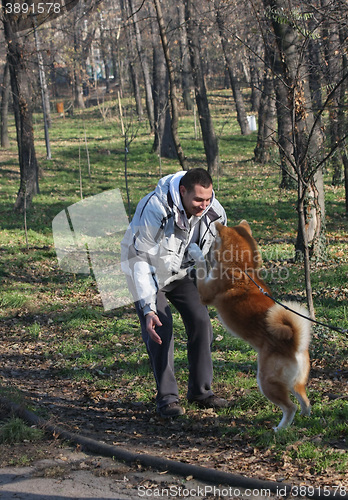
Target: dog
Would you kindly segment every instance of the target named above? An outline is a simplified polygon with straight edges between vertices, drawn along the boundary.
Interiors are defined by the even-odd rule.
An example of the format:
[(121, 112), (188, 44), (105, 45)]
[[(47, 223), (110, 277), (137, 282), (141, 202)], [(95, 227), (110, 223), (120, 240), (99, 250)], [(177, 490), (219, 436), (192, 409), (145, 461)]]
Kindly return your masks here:
[(189, 248), (189, 254), (196, 264), (197, 287), (202, 304), (214, 306), (217, 310), (221, 321), (230, 333), (249, 343), (258, 352), (258, 362), (257, 379), (260, 390), (269, 400), (281, 408), (283, 415), (275, 431), (282, 429), (291, 424), (298, 408), (290, 398), (290, 392), (296, 397), (301, 407), (301, 414), (310, 415), (310, 403), (306, 394), (306, 389), (310, 367), (310, 362), (308, 350), (311, 334), (307, 309), (293, 301), (283, 304), (305, 317), (301, 317), (276, 303), (269, 297), (262, 293), (255, 283), (270, 295), (270, 290), (258, 276), (258, 270), (261, 264), (261, 255), (248, 223), (244, 220), (234, 227), (228, 227), (216, 222), (217, 235), (213, 250), (214, 263), (208, 273), (205, 259), (198, 245), (192, 243)]

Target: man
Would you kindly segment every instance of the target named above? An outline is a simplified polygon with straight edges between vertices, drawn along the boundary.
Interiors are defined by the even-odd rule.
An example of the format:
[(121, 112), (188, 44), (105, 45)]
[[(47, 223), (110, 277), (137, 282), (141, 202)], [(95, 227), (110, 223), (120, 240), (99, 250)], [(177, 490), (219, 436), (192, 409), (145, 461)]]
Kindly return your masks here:
[(174, 417), (184, 414), (183, 408), (179, 404), (178, 389), (174, 373), (174, 346), (172, 318), (167, 299), (173, 304), (183, 319), (188, 340), (187, 346), (188, 352), (189, 375), (187, 399), (201, 407), (216, 408), (227, 406), (227, 401), (215, 396), (211, 388), (213, 373), (211, 350), (213, 335), (207, 308), (201, 304), (195, 283), (193, 270), (194, 262), (189, 255), (188, 248), (191, 243), (197, 243), (208, 258), (216, 234), (214, 222), (218, 221), (226, 225), (226, 215), (224, 209), (215, 198), (210, 174), (201, 167), (186, 172), (182, 171), (165, 177), (160, 180), (155, 190), (143, 198), (139, 203), (131, 223), (126, 232), (121, 245), (122, 268), (126, 274), (129, 287), (133, 295), (141, 326), (143, 339), (146, 345), (157, 385), (157, 410), (161, 417)]

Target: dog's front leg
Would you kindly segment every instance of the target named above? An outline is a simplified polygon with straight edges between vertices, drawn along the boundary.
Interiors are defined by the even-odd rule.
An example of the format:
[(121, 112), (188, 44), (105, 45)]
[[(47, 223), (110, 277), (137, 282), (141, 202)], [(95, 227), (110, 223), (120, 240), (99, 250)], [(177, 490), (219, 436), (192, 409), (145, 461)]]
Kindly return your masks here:
[(194, 243), (189, 246), (188, 251), (189, 256), (194, 260), (196, 264), (196, 268), (197, 286), (200, 296), (202, 303), (206, 305), (211, 304), (215, 296), (215, 292), (211, 286), (212, 276), (212, 271), (208, 275), (206, 262), (203, 254), (201, 250), (198, 245)]

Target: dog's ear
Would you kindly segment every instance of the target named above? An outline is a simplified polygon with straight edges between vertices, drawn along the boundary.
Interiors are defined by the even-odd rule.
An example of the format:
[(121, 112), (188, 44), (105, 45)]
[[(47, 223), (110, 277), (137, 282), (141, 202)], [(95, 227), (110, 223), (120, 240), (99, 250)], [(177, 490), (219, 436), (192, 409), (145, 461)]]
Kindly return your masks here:
[(252, 231), (247, 221), (246, 220), (242, 220), (239, 225), (245, 228), (249, 235), (252, 236)]
[(217, 230), (219, 234), (221, 230), (221, 229), (225, 227), (224, 225), (219, 222), (217, 222), (216, 221), (215, 226)]

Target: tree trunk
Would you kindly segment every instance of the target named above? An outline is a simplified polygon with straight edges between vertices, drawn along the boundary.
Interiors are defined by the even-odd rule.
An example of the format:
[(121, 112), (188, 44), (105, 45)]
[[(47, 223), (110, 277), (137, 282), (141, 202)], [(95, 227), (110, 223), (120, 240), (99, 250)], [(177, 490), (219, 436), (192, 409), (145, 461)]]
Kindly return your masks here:
[(144, 51), (136, 12), (133, 6), (133, 0), (128, 0), (129, 2), (130, 12), (132, 16), (137, 50), (142, 70), (145, 86), (145, 90), (146, 106), (150, 127), (151, 131), (154, 131), (154, 107), (150, 74), (148, 62)]
[[(348, 90), (348, 83), (347, 78), (342, 83), (340, 87), (340, 94), (338, 116), (338, 131), (340, 139), (347, 134), (348, 126), (348, 118), (346, 110)], [(344, 168), (345, 203), (345, 211), (348, 216), (348, 160), (347, 139), (341, 143), (339, 150)], [(347, 53), (343, 50), (341, 51), (342, 63), (342, 69), (343, 75), (348, 75), (348, 60)], [(346, 24), (344, 29), (340, 29), (340, 42), (342, 46), (348, 38), (348, 28)]]
[(291, 189), (296, 187), (297, 183), (296, 179), (297, 175), (292, 162), (294, 150), (294, 144), (292, 134), (292, 117), (290, 113), (288, 99), (288, 89), (281, 78), (275, 77), (274, 84), (276, 96), (277, 119), (278, 125), (278, 143), (280, 160), (281, 176), (280, 188), (285, 189)]
[(134, 59), (129, 59), (129, 68), (130, 74), (133, 90), (134, 97), (136, 105), (136, 112), (139, 118), (143, 116), (143, 107), (141, 97), (139, 79), (138, 71), (136, 67)]
[[(322, 79), (321, 62), (320, 47), (323, 41), (309, 37), (308, 43), (309, 77), (309, 83), (312, 95), (313, 111), (316, 115), (322, 107)], [(317, 23), (313, 17), (309, 19), (309, 24), (311, 32), (315, 30)]]
[(76, 61), (75, 60), (74, 67), (74, 107), (78, 108), (79, 109), (84, 109), (85, 107), (85, 103), (83, 97), (83, 88), (81, 80), (80, 70), (80, 66), (78, 62)]
[(161, 157), (169, 158), (173, 159), (177, 158), (177, 155), (171, 127), (171, 117), (168, 105), (165, 110), (165, 117), (164, 128), (160, 146), (160, 153)]
[(168, 86), (167, 69), (163, 51), (157, 42), (157, 40), (153, 40), (153, 87), (154, 109), (154, 116), (155, 120), (154, 125), (154, 129), (155, 133), (154, 137), (154, 141), (152, 149), (153, 152), (160, 153), (160, 147), (164, 131), (166, 113), (166, 109), (169, 105), (168, 94)]
[(297, 186), (296, 178), (297, 176), (293, 163), (294, 148), (292, 115), (290, 111), (289, 103), (288, 99), (289, 95), (289, 89), (284, 81), (282, 73), (282, 66), (279, 51), (275, 49), (273, 43), (269, 41), (266, 48), (266, 56), (274, 75), (274, 86), (276, 98), (277, 119), (278, 127), (278, 145), (280, 161), (281, 175), (280, 189), (291, 189)]
[[(260, 73), (262, 74), (259, 67), (260, 66), (258, 58), (252, 54), (250, 58), (250, 74), (251, 96), (251, 111), (256, 113), (259, 109), (261, 97), (261, 92), (262, 78), (260, 78)], [(262, 57), (261, 53), (259, 57)]]
[(172, 134), (176, 150), (181, 166), (185, 170), (187, 170), (187, 160), (185, 156), (179, 139), (178, 130), (179, 115), (177, 91), (173, 64), (171, 58), (165, 27), (160, 0), (154, 0), (155, 7), (162, 45), (168, 71), (170, 90), (171, 114), (171, 124)]
[(151, 24), (152, 32), (153, 54), (153, 91), (155, 120), (154, 125), (155, 130), (154, 141), (152, 151), (157, 153), (164, 157), (171, 158), (177, 158), (176, 150), (171, 127), (171, 118), (169, 108), (169, 87), (167, 67), (163, 51), (158, 36), (158, 31), (153, 24)]
[(214, 2), (215, 12), (221, 42), (224, 56), (230, 80), (232, 90), (237, 112), (237, 118), (241, 131), (242, 135), (247, 135), (251, 133), (247, 118), (247, 116), (243, 96), (241, 92), (239, 82), (234, 70), (233, 62), (231, 56), (232, 51), (226, 36), (225, 23), (223, 13), (220, 9), (219, 1), (215, 0)]
[(50, 100), (49, 91), (47, 83), (46, 75), (42, 53), (40, 39), (40, 38), (35, 25), (34, 31), (36, 46), (38, 62), (38, 68), (40, 79), (40, 84), (42, 96), (42, 105), (44, 114), (44, 118), (48, 129), (51, 127), (51, 121), (52, 123), (51, 117)]
[(38, 167), (35, 150), (32, 120), (32, 105), (27, 68), (25, 63), (28, 59), (23, 41), (17, 32), (13, 31), (9, 20), (4, 17), (4, 31), (8, 49), (7, 58), (9, 66), (15, 118), (16, 125), (19, 159), (20, 173), (20, 186), (14, 208), (19, 211), (23, 211), (25, 206), (29, 209), (33, 196), (39, 192), (38, 179)]
[(76, 21), (74, 28), (74, 67), (73, 71), (74, 79), (73, 78), (74, 84), (74, 107), (81, 109), (85, 109), (85, 103), (83, 97), (83, 89), (81, 79), (80, 42), (80, 29), (78, 25), (78, 21)]
[(125, 33), (130, 74), (136, 106), (136, 112), (139, 118), (143, 116), (143, 109), (140, 90), (138, 70), (136, 66), (136, 60), (134, 42), (130, 28), (127, 23), (128, 13), (128, 4), (127, 0), (120, 0), (123, 21), (126, 25)]
[(6, 62), (4, 68), (3, 81), (1, 95), (1, 147), (8, 148), (10, 144), (8, 132), (8, 112), (10, 93), (10, 75), (8, 62)]
[(203, 72), (200, 52), (199, 35), (197, 23), (193, 16), (194, 0), (184, 0), (185, 8), (185, 16), (187, 27), (187, 33), (189, 45), (195, 90), (195, 96), (198, 111), (208, 169), (211, 174), (217, 173), (219, 165), (219, 154), (218, 141), (216, 137), (210, 112)]
[(118, 76), (119, 71), (117, 59), (117, 49), (118, 43), (117, 36), (115, 36), (114, 32), (112, 29), (110, 34), (111, 40), (110, 49), (112, 64), (112, 71), (114, 78), (114, 83), (116, 83), (119, 78), (119, 74)]
[(34, 35), (37, 54), (38, 61), (39, 83), (41, 91), (42, 105), (43, 116), (44, 122), (44, 129), (47, 159), (51, 159), (51, 152), (49, 136), (49, 129), (51, 125), (51, 120), (50, 105), (49, 94), (47, 85), (46, 76), (43, 63), (43, 59), (40, 47), (40, 42), (39, 35), (37, 31), (36, 22), (34, 18)]
[(258, 130), (257, 143), (254, 152), (254, 161), (264, 164), (270, 161), (272, 151), (275, 147), (275, 143), (274, 138), (276, 129), (275, 120), (275, 102), (274, 95), (273, 76), (270, 70), (266, 68), (264, 75), (264, 80), (259, 109), (258, 114)]
[(345, 212), (348, 217), (348, 157), (347, 153), (344, 152), (342, 155), (342, 159), (344, 166), (344, 170), (345, 188)]
[(184, 105), (186, 110), (193, 110), (194, 103), (191, 94), (192, 83), (189, 50), (186, 30), (185, 19), (185, 9), (183, 4), (180, 1), (177, 7), (179, 23), (179, 38), (181, 58), (181, 82), (183, 95), (183, 99)]
[(104, 68), (105, 73), (106, 93), (110, 93), (110, 70), (109, 66), (108, 57), (107, 42), (105, 38), (105, 20), (103, 16), (102, 12), (99, 12), (99, 19), (100, 41), (100, 46), (101, 52)]

